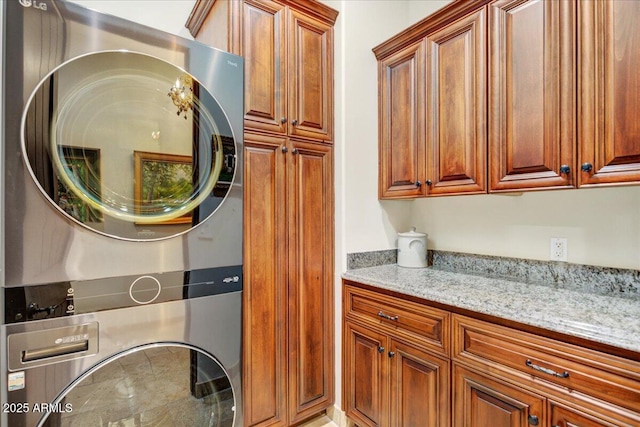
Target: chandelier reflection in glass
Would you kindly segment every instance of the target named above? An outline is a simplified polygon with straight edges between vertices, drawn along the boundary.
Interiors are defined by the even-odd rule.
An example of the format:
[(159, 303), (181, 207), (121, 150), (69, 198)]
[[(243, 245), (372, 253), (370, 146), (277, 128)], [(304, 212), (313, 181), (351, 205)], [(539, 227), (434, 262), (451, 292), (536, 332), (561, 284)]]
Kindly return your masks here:
[(173, 104), (178, 108), (177, 115), (184, 114), (184, 119), (187, 120), (187, 112), (193, 108), (193, 86), (192, 88), (193, 81), (190, 75), (186, 74), (182, 74), (175, 82), (168, 95), (172, 100)]

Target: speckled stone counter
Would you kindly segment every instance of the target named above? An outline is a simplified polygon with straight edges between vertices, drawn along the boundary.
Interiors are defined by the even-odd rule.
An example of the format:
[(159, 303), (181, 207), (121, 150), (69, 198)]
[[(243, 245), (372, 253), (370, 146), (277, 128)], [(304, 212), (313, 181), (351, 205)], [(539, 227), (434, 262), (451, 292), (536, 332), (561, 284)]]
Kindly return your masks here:
[(481, 275), (460, 273), (433, 268), (413, 269), (399, 267), (395, 264), (349, 270), (342, 275), (345, 279), (448, 305), (579, 337), (630, 350), (640, 352), (640, 298), (603, 295), (554, 285), (524, 283), (501, 278), (485, 277)]

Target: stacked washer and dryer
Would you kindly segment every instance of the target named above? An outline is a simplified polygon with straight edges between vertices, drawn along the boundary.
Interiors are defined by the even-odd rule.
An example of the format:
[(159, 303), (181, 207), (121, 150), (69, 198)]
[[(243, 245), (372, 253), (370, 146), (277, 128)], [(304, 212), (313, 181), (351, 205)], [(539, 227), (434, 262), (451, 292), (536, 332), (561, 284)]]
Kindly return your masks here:
[(2, 313), (1, 402), (0, 425), (14, 427), (57, 426), (242, 426), (241, 401), (242, 199), (243, 59), (175, 36), (58, 0), (2, 1), (3, 72), (2, 211)]

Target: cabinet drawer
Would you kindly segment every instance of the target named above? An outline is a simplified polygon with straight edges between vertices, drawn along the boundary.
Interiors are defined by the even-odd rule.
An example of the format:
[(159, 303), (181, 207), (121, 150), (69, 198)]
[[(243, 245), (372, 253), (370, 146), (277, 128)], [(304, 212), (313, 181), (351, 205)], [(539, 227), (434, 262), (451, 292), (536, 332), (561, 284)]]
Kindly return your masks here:
[(630, 360), (551, 339), (496, 325), (458, 315), (453, 315), (453, 358), (458, 361), (472, 364), (476, 366), (481, 365), (485, 369), (509, 371), (514, 369), (530, 376), (533, 380), (554, 383), (568, 392), (581, 392), (635, 411), (640, 411), (640, 363)]
[(449, 355), (449, 312), (437, 309), (391, 296), (348, 285), (344, 286), (344, 310), (347, 317), (378, 328), (395, 337), (404, 338), (415, 344), (444, 355)]

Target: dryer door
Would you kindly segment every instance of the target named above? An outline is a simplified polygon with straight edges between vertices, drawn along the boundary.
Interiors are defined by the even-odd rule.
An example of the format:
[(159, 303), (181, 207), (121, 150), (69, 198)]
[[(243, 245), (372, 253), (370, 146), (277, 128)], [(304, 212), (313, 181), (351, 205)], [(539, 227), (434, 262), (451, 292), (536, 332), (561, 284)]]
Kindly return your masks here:
[(234, 136), (224, 111), (211, 94), (192, 76), (178, 67), (148, 55), (125, 51), (106, 51), (78, 57), (63, 64), (43, 79), (28, 101), (22, 123), (22, 148), (27, 167), (36, 184), (55, 209), (77, 224), (102, 234), (128, 240), (160, 239), (183, 233), (212, 215), (225, 198), (234, 180), (236, 152)]
[(211, 356), (193, 347), (180, 344), (161, 343), (138, 347), (109, 358), (83, 374), (66, 389), (49, 407), (51, 411), (42, 418), (38, 425), (47, 427), (68, 426), (117, 426), (190, 427), (198, 426), (233, 427), (235, 418), (235, 396), (230, 380), (222, 366)]

